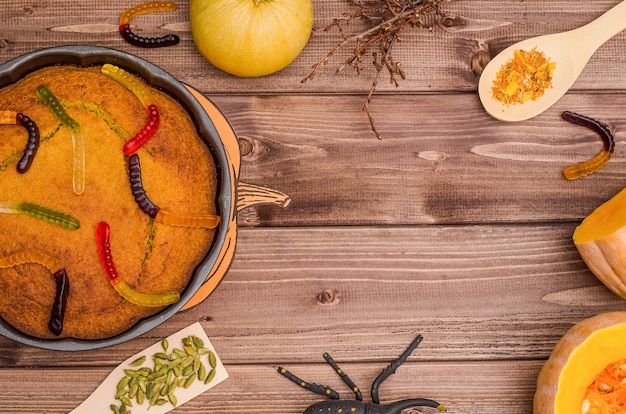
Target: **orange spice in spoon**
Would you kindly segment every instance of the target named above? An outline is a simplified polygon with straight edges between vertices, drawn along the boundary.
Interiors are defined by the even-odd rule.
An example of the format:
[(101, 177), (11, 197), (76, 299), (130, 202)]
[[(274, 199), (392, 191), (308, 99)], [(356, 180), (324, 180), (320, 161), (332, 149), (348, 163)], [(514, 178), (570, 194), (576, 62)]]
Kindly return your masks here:
[(496, 74), (492, 89), (494, 99), (507, 104), (523, 103), (529, 100), (534, 100), (543, 95), (546, 89), (551, 88), (552, 74), (556, 66), (555, 62), (551, 62), (549, 58), (546, 58), (545, 54), (534, 49), (527, 51), (519, 49), (514, 51), (514, 57), (505, 63)]

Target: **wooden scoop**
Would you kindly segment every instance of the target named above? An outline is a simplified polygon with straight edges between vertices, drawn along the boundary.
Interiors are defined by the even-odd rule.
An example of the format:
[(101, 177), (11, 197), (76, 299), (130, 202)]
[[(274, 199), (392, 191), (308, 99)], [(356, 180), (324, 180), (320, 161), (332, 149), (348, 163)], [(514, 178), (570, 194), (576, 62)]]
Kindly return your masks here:
[[(212, 369), (216, 370), (212, 379), (205, 381), (194, 378), (190, 385), (184, 384), (175, 387), (173, 394), (176, 398), (174, 406), (166, 394), (158, 405), (151, 405), (146, 397), (140, 405), (136, 397), (132, 397), (132, 405), (128, 408), (134, 414), (164, 414), (174, 409), (225, 380), (228, 375), (200, 323), (195, 323), (165, 339), (169, 349), (164, 351), (163, 340), (129, 358), (112, 371), (107, 377), (83, 403), (69, 413), (78, 414), (113, 413), (110, 405), (121, 406), (121, 401), (115, 397), (119, 390), (127, 388), (120, 385), (120, 381), (127, 376), (127, 370), (136, 371), (141, 368), (153, 365), (152, 357), (159, 352), (169, 354), (175, 348), (183, 353), (185, 348), (182, 342), (183, 338), (194, 336), (202, 340), (202, 354), (199, 359), (206, 368), (207, 375)], [(208, 354), (209, 349), (213, 354), (215, 368), (210, 366)], [(153, 380), (153, 386), (158, 383), (163, 384), (160, 380)], [(137, 364), (139, 358), (144, 359), (145, 356), (145, 362)], [(170, 379), (166, 379), (165, 383), (174, 382)], [(190, 350), (192, 354), (196, 353)]]
[[(485, 68), (479, 80), (478, 91), (482, 103), (486, 111), (495, 118), (504, 121), (519, 121), (531, 118), (543, 112), (560, 99), (569, 89), (575, 81), (595, 51), (608, 40), (626, 28), (626, 1), (623, 1), (595, 20), (582, 27), (570, 31), (527, 39), (508, 47), (492, 59)], [(551, 61), (556, 63), (556, 67), (553, 73), (552, 88), (546, 89), (545, 94), (535, 100), (530, 100), (523, 103), (507, 104), (501, 102), (493, 97), (492, 88), (497, 73), (504, 64), (513, 58), (514, 51), (519, 50), (531, 51), (534, 47), (539, 52), (543, 52)]]

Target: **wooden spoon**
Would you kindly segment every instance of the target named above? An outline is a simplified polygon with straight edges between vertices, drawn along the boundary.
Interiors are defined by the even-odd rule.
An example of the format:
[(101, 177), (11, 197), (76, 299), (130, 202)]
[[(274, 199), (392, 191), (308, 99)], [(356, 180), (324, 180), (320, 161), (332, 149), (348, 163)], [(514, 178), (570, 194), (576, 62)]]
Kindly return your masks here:
[[(531, 118), (543, 112), (560, 99), (569, 89), (575, 81), (595, 51), (608, 40), (626, 28), (626, 0), (621, 2), (595, 20), (582, 27), (565, 32), (530, 38), (508, 47), (490, 61), (482, 73), (479, 81), (478, 90), (481, 101), (486, 111), (495, 118), (504, 121), (519, 121)], [(534, 47), (557, 65), (553, 73), (552, 88), (546, 89), (545, 94), (537, 99), (515, 104), (505, 104), (493, 98), (492, 87), (497, 73), (504, 64), (513, 58), (515, 49), (529, 51)]]

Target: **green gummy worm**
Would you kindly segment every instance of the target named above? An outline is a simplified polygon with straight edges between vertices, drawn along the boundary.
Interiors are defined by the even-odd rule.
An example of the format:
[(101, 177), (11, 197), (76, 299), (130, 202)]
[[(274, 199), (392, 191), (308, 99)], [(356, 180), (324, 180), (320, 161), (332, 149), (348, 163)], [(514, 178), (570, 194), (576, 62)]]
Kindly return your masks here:
[(69, 116), (60, 102), (56, 96), (52, 92), (49, 88), (44, 85), (39, 85), (36, 90), (36, 94), (40, 101), (46, 105), (51, 111), (58, 120), (64, 125), (71, 129), (79, 128), (79, 124), (73, 118)]
[(76, 230), (80, 227), (80, 223), (78, 219), (68, 214), (46, 207), (32, 203), (26, 202), (21, 202), (16, 207), (16, 213), (29, 215), (45, 221), (47, 221), (65, 228), (72, 230)]

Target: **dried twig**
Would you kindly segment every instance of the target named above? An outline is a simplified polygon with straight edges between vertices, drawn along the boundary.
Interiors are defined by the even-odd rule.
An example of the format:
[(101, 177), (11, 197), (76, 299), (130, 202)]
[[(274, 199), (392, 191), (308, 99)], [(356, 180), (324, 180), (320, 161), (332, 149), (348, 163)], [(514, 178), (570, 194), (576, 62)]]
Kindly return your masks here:
[[(343, 17), (334, 19), (332, 23), (321, 29), (325, 32), (336, 28), (342, 38), (341, 42), (330, 51), (327, 55), (314, 65), (311, 73), (301, 81), (306, 82), (313, 79), (318, 71), (323, 67), (341, 50), (348, 44), (354, 44), (352, 54), (336, 68), (336, 73), (340, 73), (347, 67), (351, 67), (360, 75), (363, 55), (372, 47), (376, 47), (373, 57), (373, 64), (376, 72), (364, 105), (363, 109), (367, 116), (373, 132), (378, 139), (382, 139), (374, 124), (374, 120), (370, 110), (371, 99), (376, 90), (381, 73), (385, 68), (389, 74), (391, 84), (399, 86), (397, 76), (404, 80), (405, 76), (400, 64), (393, 59), (391, 52), (393, 46), (399, 39), (400, 34), (406, 27), (415, 27), (431, 29), (430, 25), (425, 22), (424, 17), (432, 13), (439, 14), (439, 4), (448, 0), (350, 0), (352, 5), (359, 9), (353, 12), (344, 14)], [(361, 33), (347, 34), (344, 29), (350, 22), (357, 19), (365, 21), (370, 27)]]

